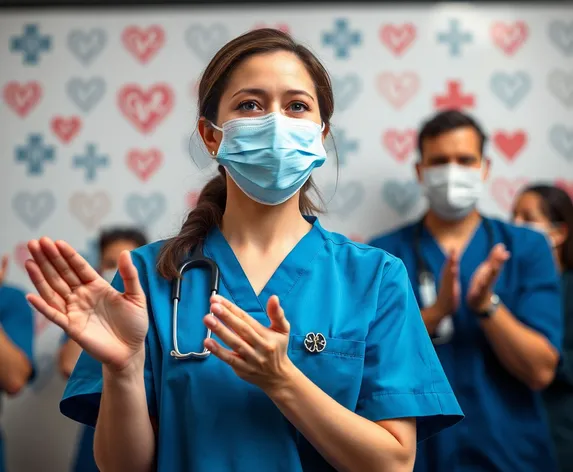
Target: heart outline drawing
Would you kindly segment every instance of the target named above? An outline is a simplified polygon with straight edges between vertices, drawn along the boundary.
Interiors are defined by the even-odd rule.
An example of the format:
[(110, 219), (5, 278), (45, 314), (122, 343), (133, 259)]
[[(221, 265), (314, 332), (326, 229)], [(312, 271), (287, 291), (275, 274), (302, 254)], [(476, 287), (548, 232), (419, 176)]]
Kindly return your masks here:
[(85, 113), (89, 113), (101, 100), (105, 94), (106, 90), (106, 81), (101, 77), (96, 77), (86, 80), (77, 77), (69, 79), (66, 88), (67, 95), (70, 99), (79, 109)]
[(490, 81), (490, 87), (495, 96), (510, 109), (515, 108), (527, 95), (531, 88), (531, 77), (525, 72), (519, 71), (513, 74), (510, 74), (499, 72), (493, 74)]
[(153, 132), (172, 110), (175, 100), (174, 94), (170, 86), (165, 83), (157, 83), (145, 90), (137, 84), (126, 84), (119, 90), (117, 98), (118, 107), (122, 113), (137, 130), (144, 134), (149, 134)]
[(35, 81), (30, 81), (26, 83), (20, 83), (16, 81), (11, 81), (6, 84), (3, 90), (3, 96), (4, 100), (9, 107), (11, 109), (22, 118), (26, 117), (38, 104), (42, 98), (43, 94), (42, 88), (39, 82)]
[(205, 61), (210, 61), (219, 49), (229, 41), (229, 34), (225, 25), (221, 23), (216, 23), (208, 27), (201, 24), (193, 24), (185, 31), (185, 39), (188, 47), (201, 59)]
[(529, 179), (525, 178), (509, 179), (502, 177), (498, 177), (492, 181), (490, 192), (498, 206), (505, 211), (509, 211), (512, 207), (514, 201), (523, 187), (527, 185)]
[(495, 22), (493, 23), (490, 31), (492, 39), (495, 45), (499, 47), (506, 55), (511, 56), (515, 54), (525, 42), (527, 40), (529, 31), (526, 23), (522, 21), (515, 21), (512, 25), (508, 25), (502, 22)]
[(56, 206), (56, 200), (54, 194), (48, 190), (44, 190), (37, 193), (33, 193), (25, 191), (20, 192), (15, 195), (12, 200), (12, 207), (18, 217), (32, 230), (37, 230), (51, 215), (54, 211)]
[(126, 199), (126, 212), (130, 218), (143, 227), (147, 227), (153, 224), (165, 213), (166, 207), (166, 200), (163, 194), (156, 192), (146, 196), (134, 193), (128, 195)]
[(396, 179), (388, 179), (382, 186), (381, 196), (386, 205), (392, 209), (397, 215), (403, 216), (411, 212), (418, 203), (421, 197), (421, 190), (419, 184), (414, 180), (401, 181)]
[(554, 20), (548, 24), (548, 35), (553, 45), (564, 54), (567, 56), (573, 56), (573, 21), (567, 22), (559, 20)]
[(551, 71), (548, 77), (548, 88), (555, 98), (563, 105), (568, 108), (573, 107), (573, 71), (569, 72), (560, 69), (556, 69)]
[(63, 116), (55, 116), (50, 122), (50, 127), (53, 133), (65, 144), (69, 144), (74, 137), (80, 132), (82, 125), (81, 118), (77, 116), (71, 116), (67, 118)]
[(382, 136), (382, 144), (384, 147), (397, 162), (405, 162), (410, 154), (416, 149), (417, 131), (414, 129), (407, 129), (402, 131), (393, 128), (385, 131)]
[(400, 109), (416, 95), (420, 86), (419, 75), (412, 71), (396, 74), (398, 75), (389, 72), (380, 74), (377, 79), (378, 90), (383, 97), (396, 109)]
[(381, 27), (379, 33), (381, 42), (392, 52), (394, 56), (398, 57), (404, 54), (416, 40), (417, 34), (415, 25), (411, 23), (405, 23), (401, 25), (386, 24)]
[(332, 76), (332, 84), (336, 102), (336, 107), (338, 111), (345, 111), (352, 105), (362, 90), (362, 80), (358, 74), (350, 73), (343, 76)]
[(14, 249), (13, 254), (14, 259), (19, 267), (25, 270), (25, 263), (27, 259), (31, 258), (31, 256), (26, 243), (22, 242), (16, 245)]
[(559, 152), (559, 154), (569, 161), (573, 161), (573, 128), (568, 128), (564, 125), (553, 125), (549, 132), (549, 140), (553, 148)]
[(508, 161), (514, 161), (519, 154), (520, 154), (527, 143), (527, 135), (525, 131), (521, 130), (517, 130), (513, 132), (501, 131), (502, 130), (494, 132), (492, 140), (498, 150)]
[(148, 63), (160, 50), (164, 46), (165, 40), (165, 33), (162, 27), (158, 25), (152, 25), (146, 28), (141, 28), (135, 25), (130, 25), (125, 28), (122, 33), (121, 38), (125, 48), (129, 52), (142, 64)]
[(99, 28), (95, 28), (85, 32), (81, 30), (73, 30), (68, 34), (67, 41), (68, 48), (77, 60), (85, 66), (89, 65), (105, 48), (107, 41), (107, 35), (104, 29)]
[(112, 205), (110, 197), (104, 191), (99, 191), (92, 194), (81, 192), (76, 192), (70, 197), (69, 204), (69, 210), (72, 215), (81, 222), (86, 229), (92, 230), (100, 226), (101, 222), (110, 211)]
[(126, 157), (127, 163), (127, 167), (143, 182), (147, 181), (161, 166), (163, 162), (163, 155), (160, 150), (153, 148), (148, 150), (134, 149), (129, 150)]
[(327, 203), (327, 209), (329, 213), (332, 213), (340, 217), (348, 215), (360, 205), (363, 200), (365, 194), (365, 190), (363, 184), (357, 180), (341, 183), (332, 183), (327, 185), (325, 195), (329, 195), (330, 199)]

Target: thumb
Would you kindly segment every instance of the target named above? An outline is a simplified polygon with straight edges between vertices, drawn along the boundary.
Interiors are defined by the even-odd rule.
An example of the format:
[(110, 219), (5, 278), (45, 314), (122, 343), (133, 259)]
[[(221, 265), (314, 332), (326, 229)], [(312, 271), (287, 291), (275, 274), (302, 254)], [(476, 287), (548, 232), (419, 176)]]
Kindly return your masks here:
[(139, 280), (138, 272), (132, 261), (129, 251), (125, 250), (121, 252), (118, 261), (118, 269), (124, 283), (124, 295), (127, 297), (132, 299), (140, 303), (146, 299)]
[(269, 298), (267, 305), (267, 314), (271, 322), (270, 328), (278, 332), (285, 333), (289, 333), (290, 329), (290, 325), (285, 316), (284, 311), (281, 306), (278, 296), (274, 295)]

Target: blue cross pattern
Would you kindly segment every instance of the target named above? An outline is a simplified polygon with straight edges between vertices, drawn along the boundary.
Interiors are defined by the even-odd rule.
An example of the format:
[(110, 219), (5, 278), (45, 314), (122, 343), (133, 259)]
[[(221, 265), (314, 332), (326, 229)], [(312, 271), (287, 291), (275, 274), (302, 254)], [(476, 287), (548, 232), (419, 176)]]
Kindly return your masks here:
[(97, 169), (101, 167), (107, 167), (109, 164), (109, 158), (105, 155), (98, 155), (96, 152), (96, 144), (88, 144), (86, 147), (86, 154), (75, 156), (73, 166), (76, 168), (85, 168), (85, 177), (86, 181), (95, 181)]
[(359, 147), (359, 141), (355, 139), (351, 139), (346, 136), (345, 130), (339, 129), (333, 133), (335, 141), (335, 147), (339, 165), (344, 166), (347, 164), (349, 155), (358, 151)]
[(348, 58), (352, 46), (360, 46), (362, 41), (362, 34), (358, 31), (350, 31), (347, 19), (336, 19), (334, 25), (334, 30), (331, 32), (324, 32), (322, 36), (322, 41), (324, 46), (333, 46), (336, 58)]
[(11, 38), (10, 51), (15, 53), (22, 52), (23, 54), (23, 64), (34, 65), (38, 64), (42, 52), (46, 52), (50, 50), (52, 45), (51, 37), (47, 35), (42, 36), (39, 31), (38, 25), (34, 24), (28, 24), (24, 26), (24, 31), (21, 37), (15, 36)]
[(15, 153), (16, 161), (24, 163), (27, 165), (27, 171), (28, 175), (42, 175), (44, 170), (44, 164), (46, 161), (55, 162), (55, 154), (54, 147), (43, 144), (43, 138), (41, 134), (30, 134), (28, 137), (28, 143), (24, 146), (20, 146), (16, 148)]
[(437, 36), (438, 42), (449, 46), (449, 52), (452, 57), (460, 56), (462, 46), (466, 43), (470, 44), (473, 40), (473, 36), (471, 32), (465, 32), (460, 29), (460, 22), (456, 19), (452, 19), (450, 22), (450, 27), (448, 32), (439, 32)]

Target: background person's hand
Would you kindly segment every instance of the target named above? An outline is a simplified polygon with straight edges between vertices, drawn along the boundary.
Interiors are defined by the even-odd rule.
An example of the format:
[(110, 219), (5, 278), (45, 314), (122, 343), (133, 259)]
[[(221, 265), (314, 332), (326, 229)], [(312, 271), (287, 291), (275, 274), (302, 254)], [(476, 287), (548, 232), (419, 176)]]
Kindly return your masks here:
[(144, 355), (144, 342), (149, 323), (146, 305), (146, 298), (139, 282), (137, 270), (131, 260), (129, 252), (125, 251), (120, 255), (118, 263), (120, 274), (124, 282), (125, 292), (120, 294), (94, 270), (72, 247), (63, 241), (54, 242), (47, 238), (28, 242), (28, 247), (33, 260), (26, 261), (26, 269), (40, 296), (31, 293), (26, 298), (37, 310), (60, 327), (87, 352), (97, 360), (118, 371), (128, 367), (135, 356)]
[(468, 306), (478, 313), (487, 310), (498, 276), (506, 261), (510, 258), (510, 254), (503, 244), (499, 243), (492, 248), (486, 260), (480, 264), (472, 276), (469, 287), (467, 298)]
[(280, 387), (281, 383), (292, 364), (287, 354), (289, 339), (290, 325), (286, 319), (278, 298), (272, 295), (267, 304), (267, 313), (271, 323), (270, 327), (265, 327), (233, 303), (221, 296), (216, 295), (211, 298), (211, 311), (214, 316), (208, 315), (204, 318), (204, 324), (225, 343), (231, 350), (224, 348), (214, 339), (205, 340), (205, 346), (216, 356), (231, 366), (239, 377), (258, 386), (264, 390)]
[(459, 307), (461, 294), (461, 288), (459, 278), (459, 258), (456, 252), (452, 251), (449, 255), (442, 269), (441, 279), (436, 302), (436, 308), (445, 316), (454, 314)]
[(0, 287), (2, 286), (7, 274), (8, 269), (9, 261), (8, 255), (4, 255), (2, 258), (0, 265)]

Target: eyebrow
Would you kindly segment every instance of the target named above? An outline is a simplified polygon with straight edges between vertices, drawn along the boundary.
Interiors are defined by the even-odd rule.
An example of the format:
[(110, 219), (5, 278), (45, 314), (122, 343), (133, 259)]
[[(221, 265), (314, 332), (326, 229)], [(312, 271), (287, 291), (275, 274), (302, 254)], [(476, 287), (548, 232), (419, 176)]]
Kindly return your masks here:
[[(265, 90), (258, 88), (243, 88), (234, 93), (232, 97), (234, 97), (239, 94), (243, 93), (247, 93), (260, 96), (265, 96), (268, 94)], [(314, 97), (307, 92), (303, 90), (291, 89), (286, 92), (286, 94), (291, 95), (304, 95), (314, 101)]]

